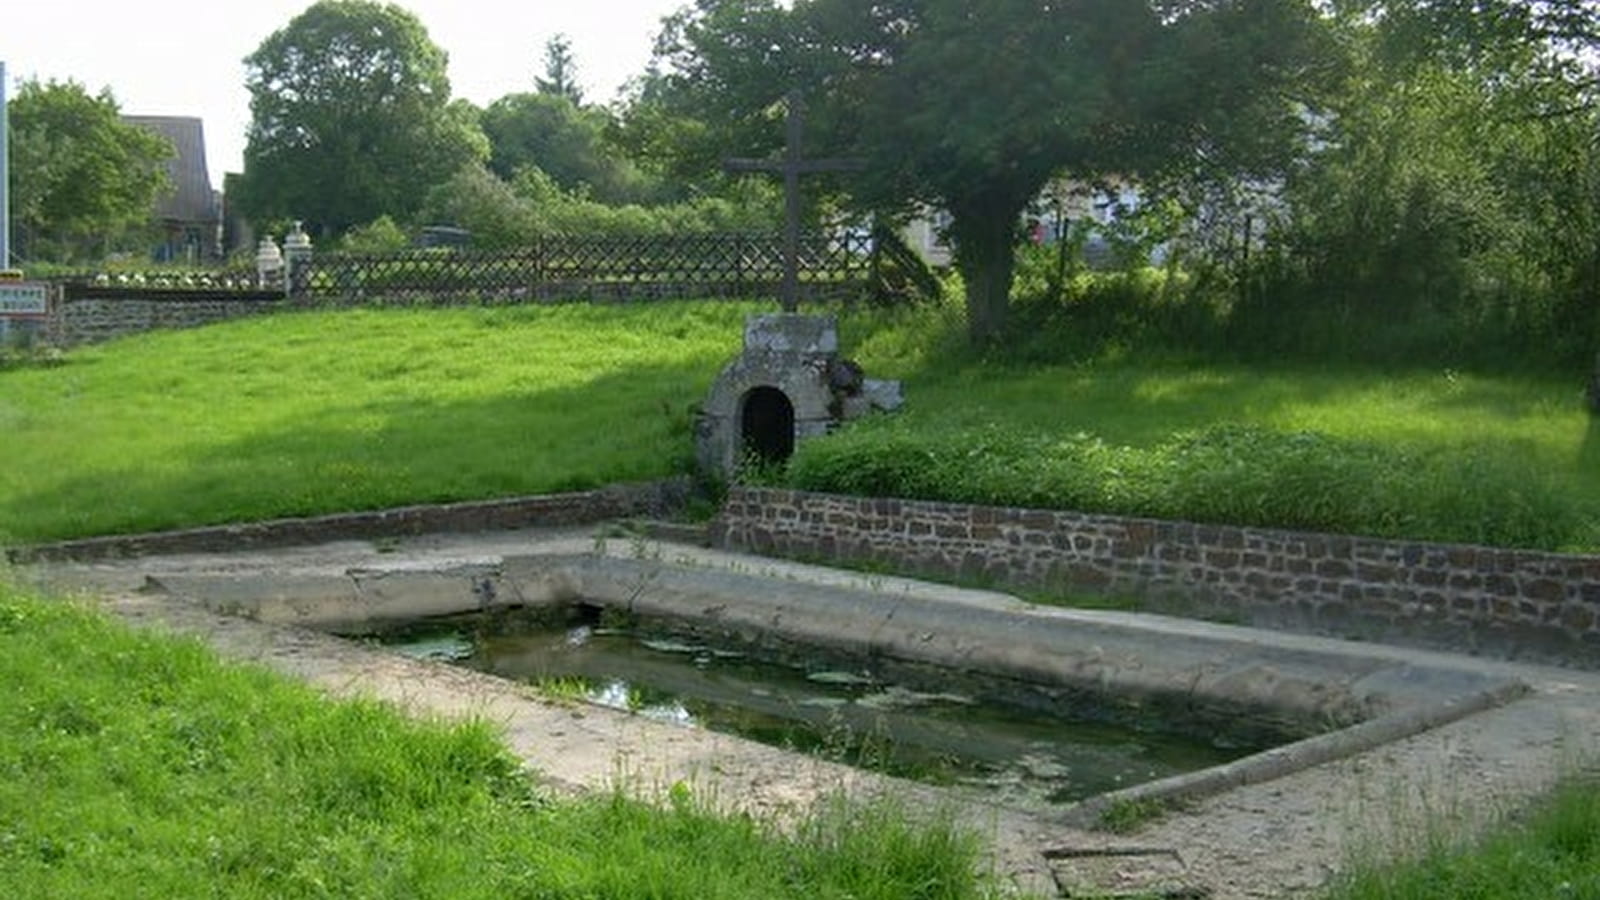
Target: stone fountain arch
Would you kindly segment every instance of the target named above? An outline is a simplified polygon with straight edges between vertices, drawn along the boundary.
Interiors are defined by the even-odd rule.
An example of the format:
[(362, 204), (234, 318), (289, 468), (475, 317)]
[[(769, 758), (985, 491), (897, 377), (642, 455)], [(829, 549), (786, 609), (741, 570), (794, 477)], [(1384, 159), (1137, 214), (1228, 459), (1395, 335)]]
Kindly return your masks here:
[(776, 464), (787, 461), (802, 440), (825, 434), (841, 422), (879, 408), (889, 409), (899, 406), (899, 382), (873, 382), (862, 379), (859, 366), (838, 357), (837, 325), (833, 317), (791, 314), (755, 315), (746, 322), (743, 353), (721, 371), (707, 395), (696, 424), (696, 454), (702, 470), (727, 478), (733, 477), (748, 458)]
[(763, 385), (755, 387), (745, 393), (739, 408), (740, 455), (742, 459), (755, 459), (762, 463), (784, 463), (793, 455), (796, 439), (796, 417), (794, 405), (783, 391), (775, 387)]

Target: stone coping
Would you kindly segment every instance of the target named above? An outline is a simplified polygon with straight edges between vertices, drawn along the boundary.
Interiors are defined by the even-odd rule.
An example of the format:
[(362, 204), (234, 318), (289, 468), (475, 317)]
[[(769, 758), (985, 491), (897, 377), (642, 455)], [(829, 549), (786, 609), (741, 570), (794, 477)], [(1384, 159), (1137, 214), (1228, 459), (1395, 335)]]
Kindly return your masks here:
[(587, 524), (637, 516), (661, 516), (681, 507), (692, 491), (689, 479), (680, 477), (661, 481), (609, 486), (595, 490), (482, 501), (423, 505), (138, 534), (107, 536), (5, 549), (5, 557), (11, 564), (100, 560), (159, 555), (226, 552), (315, 544), (343, 540), (393, 538), (431, 533), (466, 533)]

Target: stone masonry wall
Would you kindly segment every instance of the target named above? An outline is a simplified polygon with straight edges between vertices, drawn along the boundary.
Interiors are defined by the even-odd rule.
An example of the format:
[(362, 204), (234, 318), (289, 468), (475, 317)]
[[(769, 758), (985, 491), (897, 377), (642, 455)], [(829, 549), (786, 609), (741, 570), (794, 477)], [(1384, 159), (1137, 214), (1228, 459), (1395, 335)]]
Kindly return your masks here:
[(1141, 608), (1317, 633), (1600, 668), (1600, 557), (1184, 523), (1065, 512), (817, 494), (794, 491), (734, 487), (712, 532), (717, 545), (769, 554), (857, 564), (887, 564), (904, 571), (1020, 589), (1096, 594), (1137, 599)]
[(240, 317), (266, 313), (281, 308), (283, 300), (244, 299), (218, 295), (196, 297), (143, 299), (125, 298), (53, 298), (45, 339), (54, 346), (68, 347), (99, 342), (156, 329), (189, 328)]
[(543, 527), (568, 527), (639, 516), (665, 516), (684, 506), (692, 486), (687, 478), (671, 478), (663, 481), (614, 485), (588, 491), (355, 512), (132, 535), (111, 536), (13, 548), (0, 553), (0, 560), (18, 564), (47, 561), (78, 561), (164, 554), (233, 552), (288, 546), (307, 546), (341, 540), (368, 540), (447, 532), (465, 533)]
[[(678, 300), (743, 299), (776, 294), (775, 284), (640, 282), (551, 282), (521, 296), (442, 295), (432, 291), (393, 291), (381, 294), (304, 298), (287, 301), (277, 297), (217, 295), (140, 297), (54, 297), (42, 335), (47, 343), (63, 348), (100, 342), (156, 329), (187, 328), (289, 308), (352, 307), (470, 306), (570, 302), (617, 303), (643, 303)], [(821, 282), (801, 284), (801, 300), (808, 303), (846, 302), (860, 297), (864, 288), (860, 282)]]

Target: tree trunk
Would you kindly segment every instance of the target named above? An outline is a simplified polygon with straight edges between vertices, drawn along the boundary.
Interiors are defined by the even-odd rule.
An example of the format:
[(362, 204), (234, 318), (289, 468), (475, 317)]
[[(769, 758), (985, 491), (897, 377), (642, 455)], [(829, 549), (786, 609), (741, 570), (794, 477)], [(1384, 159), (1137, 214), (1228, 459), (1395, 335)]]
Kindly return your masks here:
[(951, 232), (955, 242), (956, 263), (965, 283), (970, 342), (976, 347), (992, 344), (1004, 336), (1015, 265), (1015, 242), (1021, 207), (1009, 210), (1009, 204), (999, 204), (980, 209), (952, 209), (953, 218)]

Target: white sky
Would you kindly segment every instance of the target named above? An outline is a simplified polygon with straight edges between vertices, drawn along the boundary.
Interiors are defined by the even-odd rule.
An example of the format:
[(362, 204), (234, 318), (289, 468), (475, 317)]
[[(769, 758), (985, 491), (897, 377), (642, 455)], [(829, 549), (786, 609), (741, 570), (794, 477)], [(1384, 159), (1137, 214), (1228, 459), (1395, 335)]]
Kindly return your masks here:
[[(221, 0), (200, 4), (159, 5), (123, 0), (6, 0), (0, 4), (0, 61), (6, 64), (9, 97), (23, 78), (75, 79), (94, 93), (109, 85), (125, 114), (200, 116), (205, 122), (209, 175), (219, 187), (224, 172), (240, 170), (249, 112), (243, 58), (310, 4), (313, 0)], [(400, 0), (425, 25), (432, 40), (448, 54), (452, 92), (481, 106), (505, 94), (530, 89), (543, 68), (544, 44), (559, 32), (569, 36), (588, 101), (609, 102), (625, 80), (644, 71), (661, 18), (688, 3), (682, 0)]]

